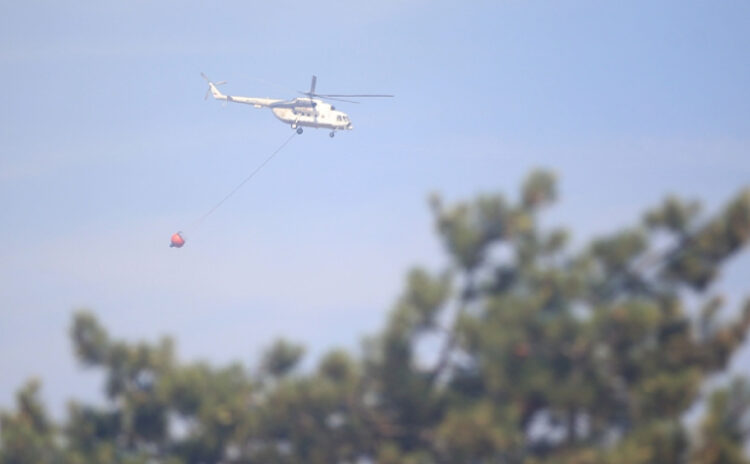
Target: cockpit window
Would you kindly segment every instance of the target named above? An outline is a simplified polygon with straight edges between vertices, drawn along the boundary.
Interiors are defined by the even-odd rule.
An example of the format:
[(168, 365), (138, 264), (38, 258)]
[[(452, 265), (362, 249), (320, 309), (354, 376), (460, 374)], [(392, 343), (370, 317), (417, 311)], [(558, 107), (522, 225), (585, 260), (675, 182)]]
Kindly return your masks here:
[(341, 121), (342, 119), (341, 115), (337, 115), (337, 121)]

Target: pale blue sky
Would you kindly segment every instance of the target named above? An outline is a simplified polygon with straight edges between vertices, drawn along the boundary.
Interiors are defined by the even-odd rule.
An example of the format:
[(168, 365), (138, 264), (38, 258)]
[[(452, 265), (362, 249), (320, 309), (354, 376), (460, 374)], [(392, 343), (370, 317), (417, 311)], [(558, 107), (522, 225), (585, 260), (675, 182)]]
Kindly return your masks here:
[[(197, 2), (5, 2), (0, 5), (0, 266), (0, 407), (9, 405), (14, 390), (30, 375), (45, 379), (44, 396), (59, 415), (67, 397), (94, 398), (100, 384), (77, 367), (66, 335), (73, 308), (91, 307), (114, 335), (137, 339), (173, 334), (183, 358), (254, 363), (261, 348), (280, 335), (305, 343), (315, 355), (332, 346), (356, 347), (360, 337), (378, 330), (409, 266), (421, 263), (436, 269), (443, 261), (424, 200), (434, 190), (453, 201), (491, 190), (514, 193), (523, 176), (534, 166), (552, 167), (561, 177), (561, 202), (549, 219), (573, 225), (578, 237), (589, 237), (635, 221), (640, 212), (669, 192), (702, 199), (710, 210), (750, 182), (750, 2), (632, 1), (628, 2), (511, 0), (487, 2)], [(238, 95), (291, 97), (289, 89), (306, 89), (316, 73), (319, 92), (383, 92), (397, 94), (393, 100), (337, 105), (349, 113), (357, 130), (329, 139), (326, 131), (307, 130), (197, 230), (187, 229), (188, 244), (181, 251), (167, 248), (170, 233), (186, 227), (221, 198), (288, 136), (290, 130), (266, 111), (203, 100), (202, 70), (214, 79), (230, 81), (223, 89)], [(747, 288), (748, 257), (733, 260), (725, 287), (736, 293)]]

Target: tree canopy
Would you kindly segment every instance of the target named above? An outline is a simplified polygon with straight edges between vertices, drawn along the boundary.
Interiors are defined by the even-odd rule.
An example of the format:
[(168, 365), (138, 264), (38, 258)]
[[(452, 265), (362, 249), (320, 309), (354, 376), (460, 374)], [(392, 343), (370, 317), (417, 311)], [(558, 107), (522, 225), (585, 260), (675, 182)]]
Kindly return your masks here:
[[(219, 367), (199, 362), (181, 362), (169, 337), (154, 343), (132, 343), (113, 338), (89, 311), (75, 313), (70, 333), (76, 355), (82, 364), (105, 372), (107, 405), (99, 407), (71, 401), (65, 423), (52, 422), (40, 400), (40, 383), (32, 380), (18, 392), (16, 409), (0, 413), (0, 464), (21, 463), (447, 463), (750, 463), (742, 448), (750, 428), (750, 386), (740, 378), (704, 398), (706, 412), (694, 425), (685, 420), (685, 412), (703, 399), (707, 378), (724, 370), (750, 328), (750, 301), (740, 308), (726, 308), (722, 297), (710, 291), (724, 264), (750, 240), (750, 191), (741, 192), (715, 215), (703, 215), (699, 204), (670, 196), (629, 227), (583, 245), (572, 245), (568, 229), (541, 226), (543, 212), (557, 200), (556, 176), (547, 171), (535, 171), (526, 179), (516, 200), (494, 193), (449, 206), (436, 194), (430, 198), (437, 234), (450, 260), (444, 270), (411, 269), (381, 331), (365, 340), (361, 355), (334, 349), (308, 370), (298, 368), (305, 348), (281, 339), (265, 351), (254, 369), (240, 364)], [(424, 345), (437, 346), (432, 357), (422, 354)]]

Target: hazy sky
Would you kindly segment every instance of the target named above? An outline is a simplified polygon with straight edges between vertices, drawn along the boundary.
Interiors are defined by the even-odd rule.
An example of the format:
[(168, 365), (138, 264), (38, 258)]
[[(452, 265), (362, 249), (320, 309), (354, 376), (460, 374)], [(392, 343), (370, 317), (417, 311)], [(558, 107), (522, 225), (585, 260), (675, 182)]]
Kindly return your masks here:
[[(451, 202), (482, 192), (515, 192), (524, 175), (535, 166), (552, 167), (561, 178), (561, 203), (550, 213), (551, 221), (573, 225), (577, 238), (605, 233), (637, 220), (641, 211), (671, 193), (702, 199), (710, 212), (750, 182), (750, 7), (748, 1), (499, 1), (485, 2), (380, 1), (366, 2), (4, 2), (0, 3), (0, 303), (0, 408), (11, 404), (13, 392), (31, 375), (45, 380), (43, 396), (59, 415), (67, 398), (97, 398), (98, 378), (76, 366), (67, 334), (74, 308), (91, 307), (114, 336), (136, 340), (175, 335), (182, 359), (255, 362), (261, 349), (280, 335), (308, 345), (313, 357), (334, 346), (356, 348), (361, 337), (379, 329), (409, 267), (420, 263), (436, 270), (444, 262), (425, 201), (428, 192), (439, 191)], [(336, 105), (348, 112), (357, 130), (330, 139), (325, 131), (308, 129), (198, 229), (188, 227), (288, 137), (290, 129), (265, 110), (204, 100), (202, 72), (229, 83), (221, 89), (230, 94), (287, 98), (318, 75), (318, 91), (325, 93), (379, 92), (396, 94), (396, 99)], [(724, 287), (735, 293), (745, 288), (750, 262), (746, 255), (732, 261)], [(182, 228), (189, 242), (181, 251), (168, 248), (169, 235)]]

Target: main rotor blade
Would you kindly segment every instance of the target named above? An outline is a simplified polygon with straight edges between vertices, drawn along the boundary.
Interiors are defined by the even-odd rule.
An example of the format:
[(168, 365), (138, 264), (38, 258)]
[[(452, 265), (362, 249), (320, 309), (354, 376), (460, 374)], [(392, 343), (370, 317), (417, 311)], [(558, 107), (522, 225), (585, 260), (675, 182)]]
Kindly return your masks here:
[(328, 98), (335, 97), (353, 97), (357, 98), (376, 97), (394, 97), (394, 95), (386, 94), (315, 94), (316, 96)]
[(339, 98), (316, 94), (308, 92), (298, 91), (299, 94), (304, 95), (311, 99), (314, 97), (319, 97), (328, 100), (332, 100), (345, 102), (350, 103), (358, 104), (361, 102)]
[(317, 78), (314, 74), (312, 77), (312, 78), (310, 90), (309, 94), (315, 94), (315, 90)]
[(359, 104), (359, 102), (351, 100), (341, 99), (343, 98), (337, 98), (319, 95), (316, 94), (315, 96), (317, 96), (327, 100), (331, 100), (344, 102), (356, 104)]

